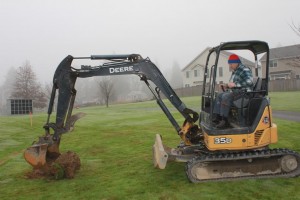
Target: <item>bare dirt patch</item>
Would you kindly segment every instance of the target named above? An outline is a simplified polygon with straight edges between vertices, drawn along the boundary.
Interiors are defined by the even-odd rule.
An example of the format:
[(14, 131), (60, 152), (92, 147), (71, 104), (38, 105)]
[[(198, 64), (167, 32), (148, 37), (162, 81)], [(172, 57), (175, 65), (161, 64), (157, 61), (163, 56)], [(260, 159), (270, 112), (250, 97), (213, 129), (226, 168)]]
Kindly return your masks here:
[(74, 152), (70, 151), (68, 151), (59, 155), (57, 159), (53, 159), (47, 160), (47, 163), (43, 167), (38, 169), (34, 169), (31, 171), (26, 173), (25, 176), (30, 179), (48, 178), (61, 179), (65, 178), (70, 179), (74, 178), (76, 171), (80, 169), (81, 164), (79, 156)]

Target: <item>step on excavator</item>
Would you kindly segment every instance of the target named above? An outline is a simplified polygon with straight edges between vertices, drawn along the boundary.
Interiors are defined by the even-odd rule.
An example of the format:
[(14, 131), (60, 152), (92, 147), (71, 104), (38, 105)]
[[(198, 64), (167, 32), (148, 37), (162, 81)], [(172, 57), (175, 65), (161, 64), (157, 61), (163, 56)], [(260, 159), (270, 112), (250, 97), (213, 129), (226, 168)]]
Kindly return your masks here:
[[(60, 155), (59, 146), (62, 135), (72, 130), (76, 121), (86, 114), (82, 113), (72, 114), (76, 94), (75, 83), (77, 78), (84, 78), (96, 76), (106, 76), (136, 74), (146, 84), (156, 99), (158, 104), (175, 129), (181, 140), (178, 146), (174, 148), (167, 147), (163, 144), (161, 135), (156, 134), (153, 150), (153, 163), (155, 168), (165, 169), (168, 162), (174, 161), (186, 163), (185, 171), (190, 182), (196, 183), (201, 182), (243, 179), (282, 177), (295, 177), (300, 175), (300, 156), (297, 152), (284, 148), (270, 149), (269, 145), (277, 142), (277, 127), (272, 118), (272, 110), (268, 96), (269, 66), (269, 48), (267, 43), (262, 41), (236, 41), (223, 43), (209, 50), (204, 68), (204, 72), (200, 115), (185, 105), (176, 94), (157, 67), (148, 58), (144, 59), (139, 54), (117, 55), (93, 55), (89, 57), (78, 57), (68, 56), (60, 63), (55, 72), (53, 80), (53, 86), (48, 109), (48, 116), (44, 127), (45, 135), (40, 137), (38, 141), (24, 151), (24, 159), (35, 169), (41, 168), (50, 160), (56, 159)], [(242, 91), (241, 97), (233, 102), (230, 113), (229, 120), (230, 125), (224, 128), (217, 128), (213, 120), (213, 105), (218, 93), (216, 79), (221, 62), (219, 62), (220, 55), (227, 55), (229, 51), (246, 51), (253, 54), (255, 61), (255, 83), (252, 91)], [(181, 127), (174, 118), (168, 108), (161, 99), (160, 92), (166, 97), (184, 118), (184, 122)], [(73, 59), (82, 59), (101, 60), (104, 64), (97, 66), (82, 65), (80, 70), (71, 66)], [(58, 92), (56, 122), (49, 122), (52, 111), (57, 90)], [(263, 68), (264, 72), (259, 76), (258, 56), (265, 55), (267, 65)]]

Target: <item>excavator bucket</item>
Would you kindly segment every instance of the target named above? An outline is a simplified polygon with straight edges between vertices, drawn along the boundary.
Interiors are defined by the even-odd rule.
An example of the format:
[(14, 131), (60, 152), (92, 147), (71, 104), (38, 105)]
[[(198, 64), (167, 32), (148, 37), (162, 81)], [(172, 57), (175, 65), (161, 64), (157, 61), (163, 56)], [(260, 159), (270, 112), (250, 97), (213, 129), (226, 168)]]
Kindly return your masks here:
[(153, 146), (153, 163), (155, 168), (164, 169), (166, 166), (168, 159), (168, 155), (163, 146), (161, 136), (158, 134), (156, 134), (155, 144)]
[(48, 145), (47, 144), (43, 144), (39, 145), (35, 144), (37, 145), (33, 145), (25, 150), (24, 155), (25, 160), (31, 165), (35, 168), (39, 168), (45, 165), (46, 163), (46, 157), (47, 149)]
[(24, 151), (24, 157), (27, 162), (36, 169), (41, 168), (45, 165), (48, 160), (54, 160), (60, 155), (59, 148), (59, 141), (53, 141), (52, 139), (52, 135), (46, 135), (48, 136), (40, 137), (40, 138), (38, 142), (36, 142), (31, 146)]
[[(59, 148), (60, 140), (53, 140), (53, 135), (49, 134), (44, 135), (46, 136), (40, 137), (39, 136), (39, 141), (33, 143), (33, 145), (26, 149), (24, 153), (24, 157), (25, 159), (33, 168), (38, 169), (42, 168), (47, 162), (56, 160), (60, 155)], [(73, 131), (75, 123), (78, 120), (86, 115), (85, 113), (80, 112), (71, 116), (69, 120), (66, 123), (66, 130), (71, 131)]]

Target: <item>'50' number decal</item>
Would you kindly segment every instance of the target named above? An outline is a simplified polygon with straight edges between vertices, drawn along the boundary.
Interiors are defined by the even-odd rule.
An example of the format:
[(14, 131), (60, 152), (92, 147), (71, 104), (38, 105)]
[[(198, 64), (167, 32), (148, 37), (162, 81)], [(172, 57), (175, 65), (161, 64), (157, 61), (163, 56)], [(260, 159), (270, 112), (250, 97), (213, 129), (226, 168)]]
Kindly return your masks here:
[(232, 143), (232, 139), (231, 138), (221, 137), (219, 138), (214, 138), (214, 144), (227, 144)]

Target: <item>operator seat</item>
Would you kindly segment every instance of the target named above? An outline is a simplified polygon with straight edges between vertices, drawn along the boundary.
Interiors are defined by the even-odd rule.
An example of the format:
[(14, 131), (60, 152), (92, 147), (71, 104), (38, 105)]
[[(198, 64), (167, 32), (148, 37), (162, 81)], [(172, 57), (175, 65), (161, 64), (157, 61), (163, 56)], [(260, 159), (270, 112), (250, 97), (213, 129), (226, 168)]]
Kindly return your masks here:
[(234, 120), (233, 124), (235, 124), (238, 126), (243, 126), (250, 125), (252, 120), (249, 120), (249, 106), (251, 106), (256, 101), (252, 101), (257, 97), (259, 97), (260, 93), (257, 91), (260, 91), (262, 86), (262, 78), (258, 77), (254, 77), (253, 79), (254, 85), (253, 90), (250, 92), (245, 91), (240, 98), (234, 101), (233, 100), (233, 105), (231, 110), (231, 114), (235, 120)]

